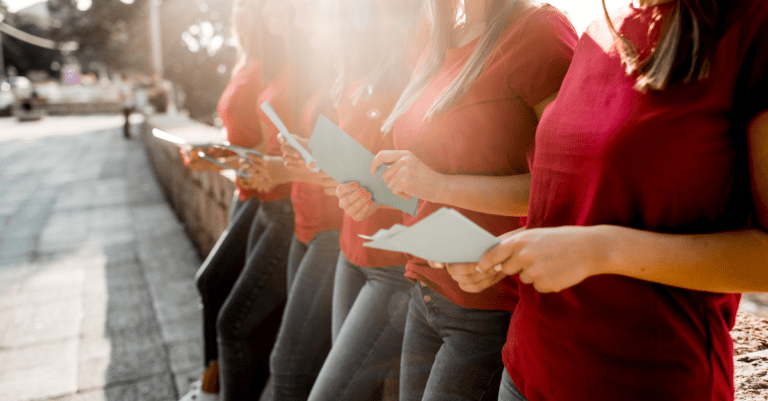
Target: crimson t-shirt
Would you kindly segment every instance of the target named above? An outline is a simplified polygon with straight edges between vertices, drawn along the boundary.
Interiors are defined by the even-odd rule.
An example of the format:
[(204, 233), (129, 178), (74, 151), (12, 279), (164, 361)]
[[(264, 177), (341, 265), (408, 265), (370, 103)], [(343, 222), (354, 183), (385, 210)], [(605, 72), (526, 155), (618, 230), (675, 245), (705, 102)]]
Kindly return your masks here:
[[(260, 70), (258, 61), (237, 70), (223, 92), (217, 105), (217, 111), (227, 132), (227, 139), (231, 144), (248, 148), (258, 145), (262, 140), (261, 129), (258, 119), (254, 118), (254, 106), (260, 93)], [(258, 196), (258, 191), (243, 188), (236, 182), (240, 200), (245, 200), (254, 196)]]
[[(287, 105), (286, 93), (288, 85), (288, 69), (285, 65), (280, 72), (269, 84), (265, 85), (262, 91), (259, 95), (253, 109), (251, 109), (254, 113), (252, 118), (260, 120), (266, 128), (267, 145), (266, 154), (276, 156), (282, 156), (281, 146), (277, 138), (279, 131), (269, 119), (260, 107), (267, 100), (290, 131), (292, 118), (289, 113), (290, 111)], [(292, 184), (290, 182), (277, 185), (268, 191), (264, 192), (257, 192), (258, 196), (261, 201), (271, 201), (283, 199), (290, 197)]]
[[(578, 42), (572, 64), (555, 102), (550, 105), (538, 126), (533, 164), (528, 228), (574, 225), (583, 226), (609, 224), (674, 234), (711, 233), (748, 227), (751, 205), (744, 125), (750, 116), (737, 117), (736, 105), (745, 101), (742, 86), (753, 92), (756, 86), (742, 84), (744, 68), (753, 68), (763, 80), (762, 92), (752, 95), (768, 108), (768, 90), (764, 78), (768, 72), (768, 2), (755, 0), (739, 2), (744, 5), (729, 16), (732, 23), (717, 48), (709, 78), (694, 85), (674, 85), (665, 90), (642, 93), (632, 88), (636, 79), (626, 74), (604, 18), (592, 23)], [(531, 285), (520, 285), (520, 302), (512, 317), (508, 340), (503, 352), (505, 365), (519, 390), (531, 401), (550, 400), (730, 400), (734, 399), (732, 345), (729, 330), (733, 327), (740, 295), (687, 290), (616, 275), (599, 275), (558, 293), (539, 294)], [(623, 7), (610, 15), (614, 24), (645, 56), (657, 41), (661, 25), (654, 18), (670, 14), (675, 2), (643, 8)]]
[[(547, 5), (536, 5), (523, 12), (520, 7), (509, 16), (513, 22), (501, 36), (483, 71), (457, 105), (447, 112), (425, 121), (424, 116), (435, 100), (461, 71), (477, 44), (477, 39), (461, 47), (447, 50), (442, 68), (410, 109), (396, 121), (393, 132), (395, 149), (408, 150), (432, 169), (442, 174), (470, 174), (500, 176), (520, 174), (529, 172), (527, 157), (533, 144), (537, 119), (532, 107), (557, 91), (568, 68), (577, 38), (575, 31), (566, 17), (554, 7)], [(479, 293), (464, 292), (444, 269), (431, 269), (423, 259), (410, 256), (406, 268), (406, 277), (420, 280), (456, 304), (470, 308), (492, 310), (513, 310), (517, 302), (517, 279), (511, 277)], [(520, 218), (493, 215), (456, 208), (455, 209), (494, 235), (499, 235), (523, 226)], [(420, 200), (416, 216), (405, 215), (405, 224), (411, 226), (445, 205)]]
[[(338, 198), (334, 195), (325, 195), (324, 186), (301, 182), (294, 182), (291, 194), (291, 198), (293, 205), (295, 221), (295, 233), (300, 242), (307, 244), (318, 232), (329, 230), (340, 230), (342, 225), (343, 211), (338, 205)], [(308, 138), (313, 130), (316, 118), (313, 112), (320, 100), (321, 93), (317, 93), (305, 106), (301, 117), (302, 131), (296, 134)], [(332, 119), (336, 116), (326, 116)]]
[[(355, 265), (367, 267), (385, 267), (405, 264), (407, 259), (403, 253), (382, 250), (363, 246), (366, 241), (358, 235), (362, 234), (369, 236), (383, 228), (389, 228), (395, 224), (403, 224), (403, 213), (399, 210), (388, 208), (381, 208), (366, 219), (358, 222), (345, 214), (340, 237), (341, 249), (347, 259)], [(382, 150), (393, 149), (391, 133), (385, 135), (380, 131), (384, 118), (389, 115), (397, 99), (382, 99), (374, 93), (371, 97), (358, 99), (357, 104), (353, 104), (353, 90), (346, 94), (340, 103), (338, 111), (339, 125), (344, 131), (370, 151), (375, 154)]]

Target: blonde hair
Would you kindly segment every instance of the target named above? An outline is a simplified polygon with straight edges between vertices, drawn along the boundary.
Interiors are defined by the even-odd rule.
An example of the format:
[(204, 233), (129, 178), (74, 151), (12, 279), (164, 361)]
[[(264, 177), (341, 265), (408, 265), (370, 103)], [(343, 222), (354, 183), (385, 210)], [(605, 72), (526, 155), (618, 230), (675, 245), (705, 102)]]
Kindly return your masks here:
[(638, 52), (634, 44), (617, 30), (610, 19), (604, 0), (602, 4), (606, 20), (618, 43), (619, 49), (627, 74), (638, 74), (634, 87), (638, 91), (645, 92), (649, 90), (663, 90), (671, 83), (679, 82), (688, 83), (704, 79), (709, 76), (711, 61), (723, 29), (722, 6), (718, 0), (676, 0), (672, 13), (664, 22), (662, 33), (656, 46), (645, 60), (640, 60)]
[[(388, 132), (393, 128), (395, 121), (409, 110), (441, 69), (445, 60), (445, 51), (449, 48), (451, 32), (455, 27), (457, 20), (464, 16), (456, 11), (458, 7), (457, 0), (448, 1), (444, 0), (429, 0), (429, 14), (433, 23), (427, 52), (421, 64), (414, 74), (400, 97), (393, 110), (382, 126), (382, 132)], [(458, 76), (452, 81), (436, 99), (424, 117), (426, 121), (433, 116), (447, 111), (454, 107), (467, 92), (479, 75), (483, 72), (485, 65), (499, 38), (508, 25), (509, 16), (519, 0), (494, 0), (488, 13), (491, 17), (485, 30), (469, 59)]]

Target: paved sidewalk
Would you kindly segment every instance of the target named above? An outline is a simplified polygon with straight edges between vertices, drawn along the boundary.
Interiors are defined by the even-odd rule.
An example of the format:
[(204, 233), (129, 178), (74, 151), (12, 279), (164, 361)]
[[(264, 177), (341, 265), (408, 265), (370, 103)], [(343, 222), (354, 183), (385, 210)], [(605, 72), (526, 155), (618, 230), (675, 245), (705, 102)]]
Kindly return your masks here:
[(190, 378), (198, 376), (202, 365), (200, 315), (193, 276), (201, 261), (156, 185), (135, 128), (133, 141), (122, 138), (122, 116), (94, 116), (90, 117), (49, 117), (39, 122), (20, 124), (9, 118), (0, 118), (0, 400), (176, 400), (187, 388)]

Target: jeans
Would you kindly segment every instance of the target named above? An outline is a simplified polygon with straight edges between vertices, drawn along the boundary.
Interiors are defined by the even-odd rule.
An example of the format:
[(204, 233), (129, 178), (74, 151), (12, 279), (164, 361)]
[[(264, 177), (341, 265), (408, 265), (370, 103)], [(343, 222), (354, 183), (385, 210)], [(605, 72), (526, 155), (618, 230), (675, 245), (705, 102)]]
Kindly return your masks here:
[[(285, 285), (285, 275), (288, 249), (293, 231), (293, 214), (290, 199), (262, 202), (250, 228), (245, 262), (229, 293), (216, 316), (215, 327), (218, 343), (218, 355), (220, 378), (220, 401), (249, 400), (257, 397), (268, 376), (268, 358), (277, 330), (283, 306), (286, 300)], [(215, 272), (204, 272), (200, 278), (206, 274), (215, 275)]]
[(359, 267), (350, 262), (340, 252), (335, 277), (333, 307), (334, 325), (344, 322), (337, 330), (331, 350), (308, 397), (310, 401), (369, 400), (381, 389), (385, 378), (390, 377), (399, 378), (399, 366), (403, 334), (412, 284), (404, 275), (404, 265), (378, 268)]
[(519, 391), (516, 387), (509, 374), (505, 368), (503, 375), (499, 392), (499, 396), (498, 401), (528, 401)]
[(274, 386), (268, 389), (271, 394), (261, 399), (284, 400), (306, 400), (331, 346), (331, 313), (334, 273), (340, 247), (338, 230), (326, 230), (318, 233), (306, 245), (293, 236), (288, 261), (288, 280), (290, 284), (290, 290), (281, 325), (270, 359), (270, 380)]
[(400, 401), (421, 400), (497, 400), (503, 366), (501, 355), (512, 312), (468, 309), (455, 304), (431, 289), (416, 282), (412, 288), (403, 344), (400, 383)]
[(216, 327), (216, 321), (222, 305), (231, 291), (245, 264), (248, 234), (259, 207), (259, 200), (255, 197), (242, 202), (236, 196), (231, 205), (228, 227), (222, 234), (198, 270), (195, 278), (197, 287), (202, 301), (203, 321), (204, 359), (205, 367), (218, 358)]

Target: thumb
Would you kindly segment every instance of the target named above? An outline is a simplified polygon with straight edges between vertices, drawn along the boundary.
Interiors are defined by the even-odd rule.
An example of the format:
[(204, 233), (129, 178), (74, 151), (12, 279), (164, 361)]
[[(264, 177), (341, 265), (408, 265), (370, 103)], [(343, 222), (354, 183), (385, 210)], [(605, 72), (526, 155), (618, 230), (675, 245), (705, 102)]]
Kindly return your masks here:
[(383, 150), (378, 153), (374, 158), (371, 163), (371, 174), (375, 174), (378, 168), (381, 164), (385, 164), (389, 165), (395, 162), (405, 155), (408, 151), (387, 150)]

